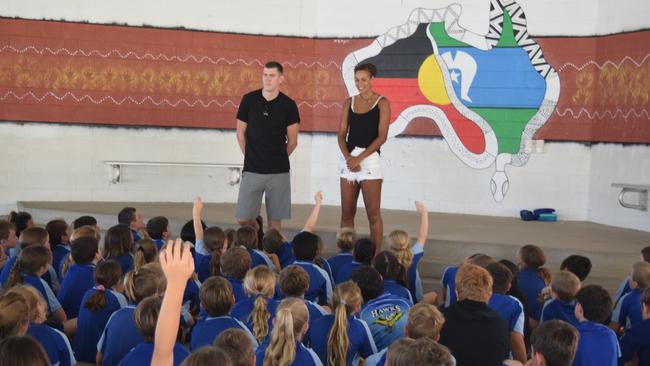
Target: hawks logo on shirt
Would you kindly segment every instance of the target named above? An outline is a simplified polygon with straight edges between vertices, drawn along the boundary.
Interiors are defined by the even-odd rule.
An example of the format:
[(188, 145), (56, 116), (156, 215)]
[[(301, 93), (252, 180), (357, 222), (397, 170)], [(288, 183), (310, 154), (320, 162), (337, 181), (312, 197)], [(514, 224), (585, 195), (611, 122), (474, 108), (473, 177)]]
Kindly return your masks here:
[(404, 312), (402, 310), (399, 305), (393, 305), (389, 306), (383, 307), (371, 311), (371, 316), (376, 320), (372, 323), (387, 327), (387, 332), (392, 331), (392, 327), (404, 316)]
[(377, 65), (378, 73), (373, 84), (376, 90), (391, 101), (390, 138), (401, 134), (414, 119), (427, 118), (435, 123), (454, 154), (467, 165), (475, 169), (483, 169), (496, 165), (490, 184), (493, 197), (498, 203), (507, 194), (509, 184), (505, 169), (505, 165), (524, 166), (529, 157), (524, 145), (550, 117), (559, 99), (560, 83), (558, 75), (543, 57), (541, 47), (528, 35), (525, 14), (515, 0), (491, 0), (489, 32), (484, 35), (474, 33), (460, 26), (461, 5), (453, 4), (441, 9), (415, 9), (405, 24), (392, 28), (368, 46), (348, 54), (342, 66), (342, 72), (349, 96), (358, 94), (354, 81), (354, 67), (360, 63), (369, 62)]

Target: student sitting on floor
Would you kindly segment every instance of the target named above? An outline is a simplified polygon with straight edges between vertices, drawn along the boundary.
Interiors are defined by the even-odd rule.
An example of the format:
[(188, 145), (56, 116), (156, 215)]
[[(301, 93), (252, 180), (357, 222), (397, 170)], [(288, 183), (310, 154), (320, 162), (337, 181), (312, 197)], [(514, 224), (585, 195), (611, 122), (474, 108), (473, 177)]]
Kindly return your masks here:
[(238, 303), (248, 297), (244, 290), (244, 279), (251, 266), (251, 258), (248, 252), (242, 248), (236, 247), (227, 250), (220, 258), (220, 269), (223, 277), (230, 282), (235, 299), (235, 303)]
[(626, 331), (620, 341), (621, 355), (619, 361), (619, 365), (622, 365), (638, 357), (638, 365), (650, 365), (650, 289), (646, 289), (641, 297), (643, 320)]
[(318, 253), (318, 236), (308, 231), (304, 231), (297, 234), (292, 241), (292, 248), (294, 256), (296, 260), (294, 264), (300, 266), (308, 273), (310, 280), (309, 287), (304, 295), (307, 300), (316, 302), (321, 305), (325, 305), (331, 302), (332, 294), (332, 285), (328, 274), (325, 270), (313, 263)]
[(354, 259), (349, 263), (341, 267), (338, 272), (337, 277), (335, 280), (337, 284), (348, 281), (352, 272), (363, 265), (367, 265), (370, 266), (375, 255), (375, 242), (374, 244), (370, 238), (360, 238), (355, 242), (352, 254)]
[(202, 346), (212, 344), (220, 333), (230, 328), (239, 328), (245, 331), (256, 348), (258, 344), (255, 338), (243, 322), (229, 315), (234, 303), (234, 298), (230, 284), (226, 279), (216, 276), (212, 276), (201, 285), (200, 297), (201, 299), (201, 306), (207, 314), (207, 318), (198, 322), (192, 329), (191, 338), (191, 349), (195, 350)]
[(171, 227), (167, 218), (163, 216), (157, 216), (152, 218), (147, 222), (146, 226), (146, 230), (149, 236), (156, 244), (158, 251), (165, 243), (172, 238), (172, 234)]
[[(62, 261), (67, 257), (70, 252), (70, 238), (72, 231), (65, 221), (60, 219), (56, 219), (47, 223), (45, 228), (49, 235), (52, 254), (52, 267), (57, 270), (60, 266)], [(59, 281), (63, 280), (61, 275)]]
[(329, 312), (319, 305), (317, 303), (304, 299), (304, 295), (308, 288), (310, 281), (308, 273), (301, 266), (295, 265), (290, 265), (281, 271), (279, 279), (279, 284), (281, 292), (285, 297), (293, 297), (303, 299), (309, 311), (309, 322), (310, 326), (321, 317)]
[[(156, 325), (160, 311), (162, 300), (157, 296), (152, 296), (144, 299), (139, 303), (134, 313), (135, 324), (142, 337), (143, 341), (134, 347), (120, 362), (120, 366), (131, 366), (150, 365), (153, 356)], [(173, 352), (173, 362), (174, 366), (179, 366), (189, 355), (188, 349), (177, 343), (174, 347)]]
[(602, 287), (597, 285), (588, 285), (579, 290), (576, 296), (575, 315), (579, 323), (575, 325), (579, 333), (579, 337), (578, 346), (573, 364), (573, 366), (588, 366), (592, 365), (613, 366), (617, 365), (620, 351), (616, 334), (609, 328), (603, 324), (607, 319), (613, 307), (613, 303), (608, 291)]
[(199, 196), (194, 199), (193, 212), (193, 219), (195, 235), (195, 253), (194, 257), (195, 261), (195, 271), (198, 276), (198, 281), (205, 281), (209, 276), (221, 275), (220, 268), (220, 259), (227, 249), (229, 244), (223, 230), (218, 227), (210, 227), (204, 230), (201, 219), (203, 204)]
[(520, 271), (519, 274), (519, 281), (518, 285), (520, 290), (524, 293), (530, 312), (530, 324), (533, 329), (539, 322), (541, 317), (543, 304), (539, 299), (543, 290), (550, 282), (550, 276), (547, 269), (543, 267), (546, 262), (546, 258), (542, 249), (534, 245), (526, 245), (519, 249), (518, 254)]
[(612, 315), (610, 326), (615, 332), (620, 332), (620, 328), (628, 329), (635, 324), (640, 323), (643, 319), (642, 315), (641, 298), (643, 293), (650, 285), (650, 263), (646, 262), (636, 262), (632, 268), (630, 285), (631, 291), (622, 297), (616, 305)]
[(336, 245), (339, 250), (339, 252), (328, 260), (332, 270), (332, 275), (335, 281), (341, 267), (353, 261), (352, 251), (356, 238), (356, 234), (353, 228), (342, 228), (337, 232), (336, 239)]
[(102, 254), (104, 259), (111, 259), (117, 261), (120, 265), (122, 269), (122, 273), (125, 274), (133, 270), (133, 254), (134, 246), (133, 235), (127, 226), (121, 224), (112, 227), (107, 230), (104, 237), (104, 245)]
[(255, 366), (255, 344), (251, 341), (249, 336), (250, 332), (235, 328), (229, 328), (220, 333), (213, 345), (227, 354), (232, 362), (232, 366)]
[(556, 319), (565, 321), (575, 326), (578, 322), (575, 315), (575, 305), (576, 307), (575, 297), (581, 286), (580, 280), (573, 273), (566, 271), (561, 271), (554, 275), (551, 282), (552, 298), (544, 303), (540, 320), (541, 322)]
[(272, 322), (279, 302), (274, 299), (276, 280), (275, 274), (268, 266), (258, 266), (250, 270), (246, 275), (244, 279), (244, 288), (248, 297), (234, 305), (231, 312), (231, 316), (238, 319), (244, 323), (253, 334), (258, 343), (262, 343), (270, 333), (272, 326)]
[(71, 245), (71, 255), (74, 263), (66, 272), (60, 287), (57, 297), (63, 308), (67, 316), (72, 319), (77, 317), (85, 293), (94, 286), (94, 276), (95, 266), (101, 258), (97, 240), (91, 237), (83, 237), (73, 241)]

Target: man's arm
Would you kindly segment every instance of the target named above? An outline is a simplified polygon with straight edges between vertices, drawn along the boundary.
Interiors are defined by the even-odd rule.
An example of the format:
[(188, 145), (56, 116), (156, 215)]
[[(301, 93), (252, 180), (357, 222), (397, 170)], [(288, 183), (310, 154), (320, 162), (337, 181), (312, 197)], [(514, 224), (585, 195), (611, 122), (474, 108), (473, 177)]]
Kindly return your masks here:
[(237, 140), (242, 154), (245, 154), (246, 139), (246, 135), (247, 123), (237, 119), (237, 129), (236, 127)]
[(287, 155), (290, 156), (297, 146), (298, 142), (299, 123), (293, 123), (287, 127)]

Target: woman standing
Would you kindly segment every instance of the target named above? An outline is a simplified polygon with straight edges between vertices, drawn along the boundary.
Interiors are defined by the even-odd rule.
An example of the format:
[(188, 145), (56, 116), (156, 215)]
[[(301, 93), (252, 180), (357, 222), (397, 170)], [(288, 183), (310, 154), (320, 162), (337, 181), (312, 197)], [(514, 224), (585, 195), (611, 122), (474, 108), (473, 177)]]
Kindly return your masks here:
[(390, 105), (387, 99), (373, 91), (372, 83), (376, 74), (376, 67), (368, 62), (355, 66), (355, 84), (360, 93), (349, 99), (344, 103), (342, 116), (338, 133), (338, 142), (342, 155), (339, 168), (341, 193), (341, 227), (354, 228), (354, 220), (359, 193), (362, 193), (370, 228), (372, 239), (376, 247), (375, 253), (380, 253), (383, 235), (383, 224), (380, 211), (381, 203), (381, 191), (382, 181), (380, 155), (380, 148), (387, 138), (390, 113)]

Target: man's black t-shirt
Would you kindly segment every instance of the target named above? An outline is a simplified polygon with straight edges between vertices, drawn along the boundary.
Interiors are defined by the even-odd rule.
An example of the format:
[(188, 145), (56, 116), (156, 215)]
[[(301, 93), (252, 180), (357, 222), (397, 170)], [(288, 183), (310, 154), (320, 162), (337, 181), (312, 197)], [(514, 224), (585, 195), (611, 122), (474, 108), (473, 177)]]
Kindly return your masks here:
[(287, 126), (300, 122), (299, 112), (296, 103), (281, 91), (275, 99), (268, 101), (263, 97), (262, 89), (258, 89), (243, 96), (237, 115), (237, 119), (247, 123), (244, 166), (243, 171), (265, 174), (287, 173), (290, 169), (288, 155), (286, 150), (287, 138)]

